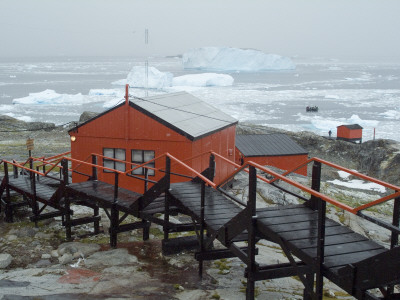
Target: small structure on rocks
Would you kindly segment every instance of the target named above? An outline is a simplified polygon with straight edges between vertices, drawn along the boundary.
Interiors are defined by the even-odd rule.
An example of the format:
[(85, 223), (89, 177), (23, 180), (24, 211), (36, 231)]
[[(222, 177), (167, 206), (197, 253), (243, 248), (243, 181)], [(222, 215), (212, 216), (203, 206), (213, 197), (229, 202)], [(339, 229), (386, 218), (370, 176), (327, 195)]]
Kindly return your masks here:
[(362, 141), (362, 131), (363, 127), (362, 127), (358, 124), (353, 124), (351, 125), (341, 125), (337, 127), (337, 139), (339, 140), (343, 140), (355, 143), (361, 143)]

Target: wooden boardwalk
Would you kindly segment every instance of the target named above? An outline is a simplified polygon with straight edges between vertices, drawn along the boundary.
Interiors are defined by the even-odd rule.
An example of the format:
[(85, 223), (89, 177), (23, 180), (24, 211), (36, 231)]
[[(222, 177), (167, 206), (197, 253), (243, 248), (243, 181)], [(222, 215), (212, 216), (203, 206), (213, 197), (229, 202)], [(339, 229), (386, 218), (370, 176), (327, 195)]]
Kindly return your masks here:
[[(257, 209), (255, 214), (254, 223), (255, 240), (265, 239), (280, 245), (287, 256), (291, 257), (295, 263), (285, 263), (280, 265), (268, 266), (256, 263), (255, 257), (249, 257), (250, 249), (241, 252), (233, 244), (239, 241), (251, 241), (250, 237), (246, 230), (247, 225), (241, 226), (237, 223), (249, 224), (246, 208), (241, 207), (213, 188), (205, 187), (203, 224), (209, 235), (215, 238), (228, 248), (222, 255), (220, 251), (215, 251), (203, 249), (196, 255), (199, 261), (209, 259), (236, 256), (240, 258), (248, 265), (246, 271), (247, 277), (256, 281), (283, 277), (303, 275), (307, 286), (306, 275), (313, 274), (318, 267), (319, 252), (318, 245), (318, 211), (303, 204), (299, 205), (277, 206)], [(375, 268), (376, 274), (360, 274), (356, 272), (355, 267), (364, 268), (372, 262), (376, 264), (384, 257), (400, 257), (399, 248), (390, 250), (375, 242), (330, 219), (325, 219), (324, 234), (323, 261), (321, 265), (321, 275), (329, 279), (350, 294), (360, 299), (377, 299), (364, 291), (368, 289), (380, 288), (391, 282), (400, 282), (400, 274), (393, 272), (389, 275), (384, 272), (385, 266)], [(192, 182), (171, 184), (170, 192), (171, 202), (198, 222), (202, 223), (201, 210), (201, 184)], [(305, 293), (304, 299), (317, 299), (314, 292)], [(400, 262), (395, 262), (396, 266), (400, 268)], [(379, 280), (380, 276), (385, 276), (385, 280)], [(228, 234), (232, 230), (237, 233)], [(253, 259), (253, 265), (248, 263)], [(356, 288), (362, 286), (362, 290)]]
[[(398, 242), (400, 215), (400, 197), (396, 194), (392, 224), (369, 218), (376, 224), (392, 231), (391, 245), (389, 249), (326, 217), (326, 203), (320, 194), (307, 190), (311, 195), (310, 200), (298, 195), (305, 203), (297, 205), (278, 206), (263, 208), (256, 208), (257, 183), (257, 173), (254, 166), (249, 166), (248, 200), (244, 203), (220, 189), (211, 180), (213, 169), (210, 161), (210, 167), (191, 181), (176, 183), (170, 183), (170, 165), (166, 166), (165, 176), (142, 194), (118, 186), (118, 173), (114, 185), (97, 180), (95, 176), (88, 176), (89, 181), (68, 184), (68, 174), (64, 170), (64, 180), (56, 180), (50, 177), (8, 176), (1, 178), (0, 194), (7, 194), (1, 198), (6, 200), (6, 217), (10, 209), (10, 189), (26, 197), (26, 203), (32, 207), (36, 221), (48, 216), (40, 215), (46, 206), (54, 208), (63, 218), (67, 239), (71, 238), (73, 226), (90, 223), (94, 223), (94, 234), (99, 233), (99, 208), (103, 209), (110, 220), (110, 245), (116, 248), (118, 233), (142, 228), (144, 241), (149, 238), (149, 229), (151, 222), (162, 226), (164, 231), (163, 250), (172, 245), (178, 249), (195, 245), (197, 249), (195, 256), (199, 263), (199, 274), (202, 275), (203, 261), (232, 257), (237, 257), (244, 262), (247, 281), (246, 299), (255, 299), (255, 281), (294, 276), (298, 276), (304, 286), (303, 300), (319, 299), (323, 298), (323, 278), (328, 279), (357, 299), (400, 299), (400, 294), (394, 293), (393, 284), (400, 284), (400, 248)], [(257, 262), (257, 241), (262, 239), (267, 240), (280, 246), (289, 262), (267, 265)], [(196, 231), (195, 244), (192, 243), (193, 239), (178, 243), (174, 246), (169, 237), (170, 232)], [(74, 219), (71, 208), (72, 203), (86, 206), (93, 209), (93, 216)], [(189, 216), (192, 222), (184, 224), (171, 223), (168, 216), (178, 213)], [(313, 166), (312, 190), (319, 190), (320, 170)], [(383, 298), (375, 295), (369, 291), (376, 288), (382, 290)], [(219, 241), (221, 246), (217, 250), (213, 246), (214, 241)], [(132, 216), (136, 219), (130, 223), (126, 222), (128, 216)], [(42, 209), (38, 208), (38, 203), (42, 203)]]

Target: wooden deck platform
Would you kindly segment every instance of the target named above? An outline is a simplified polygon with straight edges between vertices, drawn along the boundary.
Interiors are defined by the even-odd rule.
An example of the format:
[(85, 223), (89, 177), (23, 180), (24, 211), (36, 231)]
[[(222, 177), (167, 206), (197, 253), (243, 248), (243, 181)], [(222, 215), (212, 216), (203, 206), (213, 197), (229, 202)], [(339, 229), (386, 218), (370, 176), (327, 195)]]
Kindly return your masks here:
[[(207, 186), (205, 189), (205, 200), (204, 211), (205, 217), (204, 219), (207, 230), (212, 232), (216, 232), (221, 229), (222, 226), (228, 222), (243, 210), (243, 209), (216, 190)], [(172, 199), (172, 203), (181, 209), (185, 213), (192, 217), (197, 221), (200, 222), (201, 206), (201, 186), (199, 183), (191, 182), (184, 182), (180, 183), (173, 183), (168, 191)]]
[(113, 205), (115, 200), (115, 205), (119, 211), (131, 214), (138, 217), (138, 200), (143, 195), (120, 187), (118, 189), (117, 200), (115, 197), (114, 185), (109, 184), (104, 182), (95, 180), (96, 181), (89, 181), (77, 183), (72, 183), (66, 186), (66, 192), (74, 195), (79, 196), (85, 199), (85, 201), (92, 202), (93, 204), (97, 204), (102, 208), (110, 209)]
[[(379, 244), (326, 217), (326, 200), (319, 192), (320, 176), (320, 166), (314, 164), (311, 189), (306, 190), (311, 196), (307, 199), (300, 195), (288, 192), (302, 200), (305, 204), (256, 208), (257, 184), (257, 172), (254, 166), (249, 166), (248, 198), (245, 203), (229, 195), (210, 180), (214, 169), (210, 158), (210, 167), (191, 181), (171, 183), (170, 163), (168, 159), (164, 177), (155, 183), (143, 194), (119, 187), (117, 175), (114, 184), (97, 181), (95, 176), (88, 176), (89, 181), (68, 184), (68, 168), (64, 164), (63, 181), (59, 181), (54, 178), (21, 176), (19, 177), (9, 176), (7, 180), (2, 179), (0, 194), (6, 193), (6, 216), (9, 212), (10, 202), (10, 189), (28, 198), (37, 220), (41, 211), (35, 203), (40, 202), (45, 206), (56, 207), (63, 216), (67, 239), (71, 238), (71, 226), (94, 222), (94, 234), (99, 233), (99, 208), (103, 208), (110, 221), (110, 245), (116, 247), (118, 233), (143, 228), (143, 240), (149, 239), (150, 222), (163, 226), (164, 235), (163, 246), (171, 246), (177, 249), (189, 245), (197, 247), (196, 258), (199, 262), (199, 274), (202, 274), (203, 260), (212, 260), (237, 256), (246, 265), (245, 274), (247, 280), (246, 299), (255, 299), (255, 281), (292, 276), (298, 276), (305, 288), (303, 300), (323, 299), (323, 279), (327, 278), (357, 299), (369, 300), (386, 299), (400, 299), (400, 294), (394, 293), (393, 284), (400, 284), (400, 249), (398, 242), (400, 215), (400, 197), (396, 194), (392, 225), (375, 219), (374, 223), (392, 231), (390, 250)], [(261, 239), (267, 240), (280, 246), (289, 262), (270, 265), (263, 265), (256, 260), (257, 250), (256, 242)], [(76, 204), (85, 205), (93, 209), (93, 216), (76, 219), (72, 219), (71, 202)], [(181, 243), (181, 239), (169, 239), (170, 232), (195, 231), (196, 234)], [(169, 216), (178, 213), (187, 215), (192, 221), (186, 224), (175, 224), (169, 221)], [(384, 298), (375, 297), (369, 290), (379, 288), (382, 292)], [(129, 215), (137, 218), (131, 223), (124, 222)], [(214, 249), (213, 243), (217, 239), (220, 243), (220, 249)]]
[[(291, 253), (306, 264), (311, 265), (315, 264), (317, 257), (317, 242), (318, 212), (303, 205), (294, 205), (292, 206), (284, 206), (260, 209), (257, 210), (257, 231), (260, 238), (266, 239), (280, 244), (284, 243)], [(352, 291), (346, 288), (348, 277), (339, 276), (341, 269), (350, 266), (390, 250), (369, 239), (330, 219), (326, 219), (325, 224), (325, 240), (323, 270), (323, 275), (339, 286), (343, 288), (352, 295)]]

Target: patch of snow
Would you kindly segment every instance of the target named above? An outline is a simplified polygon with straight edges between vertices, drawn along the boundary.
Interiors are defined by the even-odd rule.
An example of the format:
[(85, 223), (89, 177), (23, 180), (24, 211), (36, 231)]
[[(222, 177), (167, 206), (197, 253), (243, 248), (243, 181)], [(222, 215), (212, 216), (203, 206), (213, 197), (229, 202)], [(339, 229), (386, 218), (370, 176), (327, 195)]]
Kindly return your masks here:
[(354, 189), (366, 190), (375, 191), (380, 193), (384, 193), (386, 192), (386, 188), (378, 184), (371, 182), (366, 182), (362, 180), (356, 179), (348, 181), (343, 181), (336, 179), (335, 180), (327, 181), (328, 182), (332, 183), (332, 184), (346, 187)]
[(290, 70), (295, 69), (295, 65), (290, 58), (281, 56), (274, 54), (267, 54), (261, 51), (249, 49), (243, 49), (223, 47), (203, 47), (201, 48), (192, 49), (183, 54), (182, 61), (185, 69), (215, 70), (226, 71), (242, 71), (251, 72), (273, 70)]
[(196, 87), (217, 86), (232, 86), (234, 80), (232, 76), (226, 74), (208, 73), (204, 73), (200, 74), (191, 74), (175, 77), (174, 77), (172, 82), (173, 86), (192, 86)]

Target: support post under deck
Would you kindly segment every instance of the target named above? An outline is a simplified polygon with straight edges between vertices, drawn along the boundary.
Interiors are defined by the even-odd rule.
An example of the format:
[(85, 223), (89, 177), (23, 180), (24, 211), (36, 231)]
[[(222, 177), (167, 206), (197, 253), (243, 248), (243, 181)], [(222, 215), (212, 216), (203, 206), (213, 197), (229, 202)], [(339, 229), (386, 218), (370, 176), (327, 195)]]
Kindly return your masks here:
[(6, 195), (5, 214), (5, 221), (8, 223), (12, 223), (13, 221), (13, 212), (11, 204), (11, 198), (9, 184), (9, 178), (8, 165), (5, 161), (4, 164), (4, 170), (6, 183), (5, 181), (6, 188), (5, 186), (6, 191)]
[(251, 216), (252, 216), (247, 227), (248, 235), (248, 245), (247, 262), (248, 260), (247, 269), (247, 275), (246, 300), (253, 300), (255, 296), (255, 282), (256, 264), (255, 260), (256, 250), (256, 237), (255, 239), (256, 231), (256, 201), (257, 175), (255, 167), (249, 165), (249, 192), (248, 201), (247, 205), (250, 210)]
[(119, 223), (119, 212), (117, 208), (118, 198), (118, 175), (120, 175), (116, 172), (115, 171), (114, 196), (114, 200), (111, 207), (110, 234), (110, 245), (112, 248), (116, 248), (117, 244), (117, 238)]
[[(164, 241), (167, 242), (169, 238), (169, 212), (169, 194), (167, 191), (165, 194), (165, 199), (164, 203), (165, 207), (164, 216), (164, 224), (163, 228), (164, 234)], [(167, 181), (167, 187), (169, 190), (170, 184), (170, 178), (171, 166), (170, 159), (167, 155), (166, 159), (165, 176), (167, 176), (168, 180)]]
[[(205, 251), (204, 240), (204, 222), (205, 214), (204, 216), (205, 196), (205, 183), (206, 182), (202, 181), (201, 186), (201, 199), (200, 218), (200, 253), (202, 253)], [(203, 261), (202, 256), (200, 256), (199, 263), (199, 274), (200, 278), (202, 278), (203, 272)]]
[(65, 188), (69, 183), (68, 170), (68, 162), (65, 158), (61, 162), (62, 169), (63, 183), (62, 183), (64, 187), (64, 212), (65, 220), (66, 233), (66, 237), (67, 241), (72, 239), (71, 220), (71, 216), (70, 199), (68, 191)]

